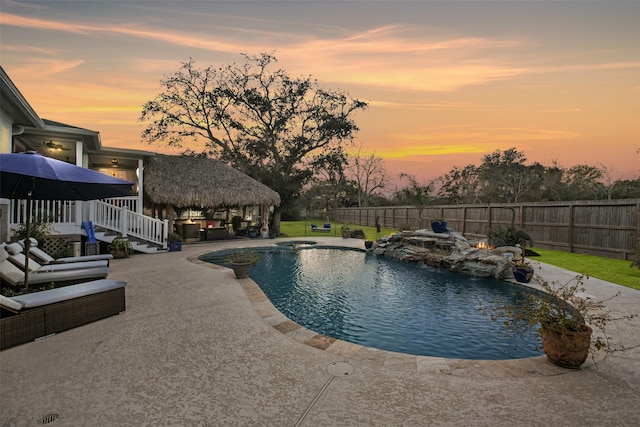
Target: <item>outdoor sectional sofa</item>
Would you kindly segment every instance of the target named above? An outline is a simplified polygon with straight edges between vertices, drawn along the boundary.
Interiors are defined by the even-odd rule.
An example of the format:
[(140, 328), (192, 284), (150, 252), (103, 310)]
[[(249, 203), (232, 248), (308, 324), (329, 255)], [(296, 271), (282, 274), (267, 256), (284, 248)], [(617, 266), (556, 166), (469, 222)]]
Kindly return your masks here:
[(102, 279), (38, 292), (25, 294), (8, 298), (0, 295), (0, 351), (8, 348), (96, 321), (125, 311), (125, 290), (126, 282), (116, 280)]

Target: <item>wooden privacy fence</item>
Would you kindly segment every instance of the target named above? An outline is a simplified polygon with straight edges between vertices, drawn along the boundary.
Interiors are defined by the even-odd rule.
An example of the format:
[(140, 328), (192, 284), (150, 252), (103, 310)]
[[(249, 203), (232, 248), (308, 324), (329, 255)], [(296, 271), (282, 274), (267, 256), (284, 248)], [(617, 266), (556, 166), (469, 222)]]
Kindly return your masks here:
[(333, 211), (333, 221), (362, 225), (375, 226), (377, 218), (381, 226), (392, 228), (429, 228), (432, 219), (446, 219), (449, 228), (471, 238), (486, 237), (493, 225), (511, 225), (513, 211), (515, 226), (523, 229), (530, 234), (534, 241), (534, 247), (546, 248), (629, 260), (633, 258), (636, 250), (636, 240), (640, 234), (640, 199), (626, 199), (622, 200), (558, 202), (546, 202), (511, 204), (465, 205), (432, 205), (424, 207), (421, 212), (419, 208), (411, 206), (372, 207), (354, 208), (338, 208)]

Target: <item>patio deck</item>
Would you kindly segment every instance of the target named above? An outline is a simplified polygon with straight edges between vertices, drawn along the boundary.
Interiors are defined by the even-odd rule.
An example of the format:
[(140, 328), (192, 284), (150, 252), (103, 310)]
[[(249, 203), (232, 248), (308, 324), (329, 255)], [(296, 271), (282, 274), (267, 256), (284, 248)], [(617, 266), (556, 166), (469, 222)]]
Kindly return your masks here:
[[(575, 371), (557, 368), (542, 357), (511, 361), (467, 361), (396, 354), (327, 339), (294, 324), (277, 312), (251, 280), (235, 280), (232, 271), (196, 261), (199, 254), (240, 245), (262, 245), (273, 242), (259, 239), (248, 241), (221, 241), (182, 246), (184, 251), (112, 260), (109, 278), (127, 281), (127, 309), (125, 313), (0, 353), (0, 426), (37, 425), (45, 416), (58, 415), (52, 426), (227, 425), (257, 426), (416, 425), (532, 426), (537, 425), (640, 425), (640, 348), (610, 356), (605, 363)], [(623, 292), (608, 305), (619, 312), (640, 311), (640, 292), (591, 278), (586, 282), (589, 293), (598, 296)], [(610, 332), (630, 344), (639, 342), (640, 318), (610, 326)], [(549, 279), (573, 278), (573, 273), (542, 264), (542, 274)], [(316, 241), (332, 244), (363, 245), (361, 240), (314, 236)]]

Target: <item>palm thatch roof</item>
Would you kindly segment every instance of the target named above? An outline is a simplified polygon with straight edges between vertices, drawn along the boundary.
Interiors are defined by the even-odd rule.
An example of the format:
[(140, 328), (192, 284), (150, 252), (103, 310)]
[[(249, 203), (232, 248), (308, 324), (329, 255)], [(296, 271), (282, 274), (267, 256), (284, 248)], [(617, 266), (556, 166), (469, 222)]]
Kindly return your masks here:
[(146, 163), (144, 171), (144, 192), (148, 202), (155, 204), (166, 204), (181, 208), (192, 207), (204, 207), (208, 208), (259, 205), (279, 205), (281, 201), (279, 194), (273, 190), (245, 174), (217, 160), (184, 156), (156, 155), (149, 159)]

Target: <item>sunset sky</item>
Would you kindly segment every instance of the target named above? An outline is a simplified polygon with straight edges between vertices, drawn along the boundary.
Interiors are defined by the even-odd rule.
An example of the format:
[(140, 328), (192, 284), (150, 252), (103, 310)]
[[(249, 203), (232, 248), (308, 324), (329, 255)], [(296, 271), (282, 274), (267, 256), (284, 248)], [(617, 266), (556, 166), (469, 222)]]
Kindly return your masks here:
[(480, 164), (483, 154), (514, 147), (526, 154), (528, 161), (551, 165), (553, 161), (566, 168), (578, 163), (607, 167), (616, 179), (634, 179), (640, 176), (640, 15), (640, 1), (565, 1), (561, 2), (487, 1), (225, 1), (22, 1), (0, 0), (0, 59), (4, 69), (41, 117), (101, 132), (102, 145), (165, 152), (165, 147), (144, 145), (139, 138), (143, 125), (138, 121), (142, 105), (159, 93), (161, 78), (178, 70), (180, 62), (194, 58), (197, 66), (222, 65), (243, 60), (239, 53), (256, 54), (275, 51), (280, 66), (293, 76), (311, 75), (325, 88), (344, 91), (369, 103), (369, 108), (354, 117), (360, 129), (355, 143), (385, 159), (386, 167), (394, 178), (404, 171), (425, 182), (459, 165)]

